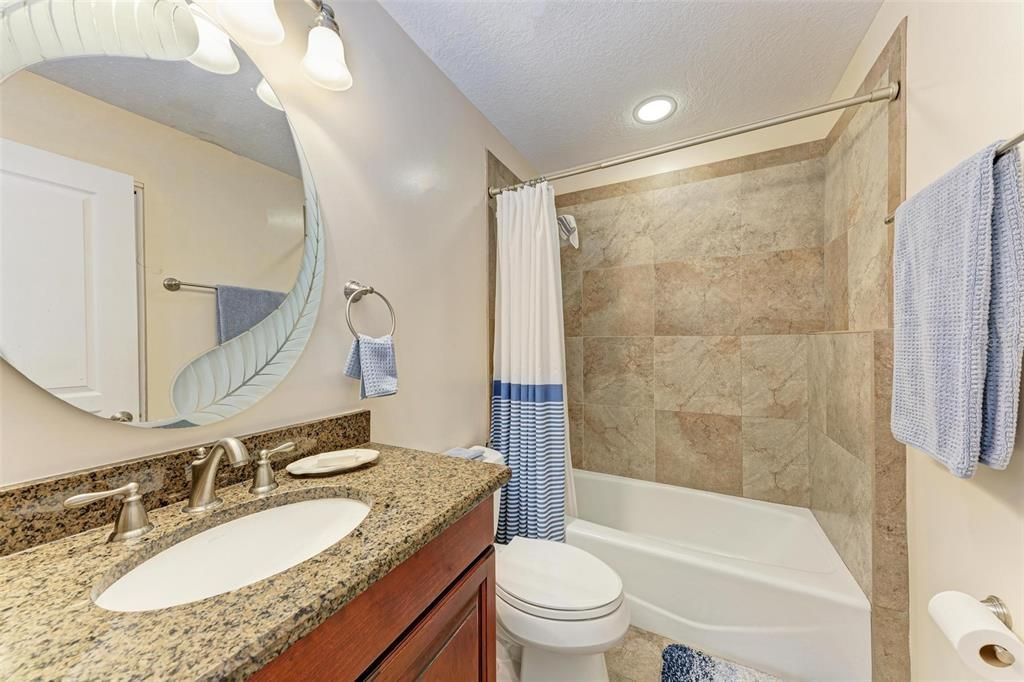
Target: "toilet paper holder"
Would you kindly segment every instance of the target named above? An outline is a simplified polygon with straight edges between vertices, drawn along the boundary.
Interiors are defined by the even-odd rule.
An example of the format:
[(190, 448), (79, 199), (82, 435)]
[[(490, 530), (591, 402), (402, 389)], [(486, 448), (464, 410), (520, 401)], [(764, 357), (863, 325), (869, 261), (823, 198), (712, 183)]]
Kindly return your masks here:
[[(980, 653), (983, 659), (991, 665), (1002, 667), (1014, 665), (1016, 661), (1015, 656), (1005, 648), (997, 644), (985, 645)], [(1002, 622), (1011, 631), (1013, 627), (1013, 621), (1009, 610), (1005, 603), (998, 596), (990, 595), (984, 599), (980, 600), (996, 618)]]

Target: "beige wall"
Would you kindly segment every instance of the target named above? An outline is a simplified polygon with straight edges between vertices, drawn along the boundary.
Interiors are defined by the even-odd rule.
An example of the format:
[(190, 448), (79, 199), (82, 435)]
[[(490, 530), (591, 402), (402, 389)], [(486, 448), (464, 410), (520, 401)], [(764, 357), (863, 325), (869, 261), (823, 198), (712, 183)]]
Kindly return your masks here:
[[(373, 408), (373, 438), (399, 445), (432, 449), (482, 442), (486, 436), (488, 407), (480, 386), (487, 383), (487, 278), (486, 149), (490, 149), (519, 176), (530, 176), (532, 169), (375, 2), (335, 4), (356, 85), (346, 93), (330, 92), (309, 84), (299, 68), (311, 14), (304, 2), (277, 2), (288, 35), (281, 46), (252, 48), (249, 53), (287, 108), (316, 178), (327, 229), (327, 267), (324, 300), (313, 336), (293, 371), (270, 396), (235, 418), (207, 427), (169, 431), (143, 430), (103, 421), (72, 409), (33, 386), (4, 364), (0, 369), (0, 481), (7, 483), (89, 466), (364, 407)], [(342, 286), (351, 277), (375, 285), (390, 298), (398, 313), (397, 347), (400, 388), (398, 396), (360, 403), (356, 383), (342, 376), (350, 335), (344, 323)], [(380, 332), (386, 324), (386, 310), (371, 298), (358, 305), (358, 324), (369, 332)]]
[(302, 257), (303, 231), (302, 180), (36, 75), (23, 71), (0, 86), (0, 136), (129, 175), (144, 185), (145, 281), (148, 420), (159, 420), (175, 415), (170, 399), (172, 381), (181, 367), (217, 344), (215, 294), (210, 291), (191, 288), (169, 293), (161, 284), (166, 277), (212, 284), (230, 284), (288, 292), (294, 283)]
[[(883, 5), (835, 94), (848, 96), (864, 76), (879, 50), (902, 18), (908, 18), (907, 77), (907, 195), (911, 195), (992, 140), (1017, 134), (1024, 125), (1024, 3), (912, 3), (888, 2)], [(913, 678), (923, 680), (973, 680), (977, 677), (960, 662), (927, 614), (927, 602), (936, 592), (953, 588), (981, 598), (992, 592), (1004, 599), (1016, 617), (1018, 635), (1024, 633), (1024, 436), (1018, 432), (1017, 450), (1008, 470), (1000, 472), (981, 467), (973, 480), (958, 480), (920, 451), (907, 452), (907, 506), (910, 573), (910, 631)]]

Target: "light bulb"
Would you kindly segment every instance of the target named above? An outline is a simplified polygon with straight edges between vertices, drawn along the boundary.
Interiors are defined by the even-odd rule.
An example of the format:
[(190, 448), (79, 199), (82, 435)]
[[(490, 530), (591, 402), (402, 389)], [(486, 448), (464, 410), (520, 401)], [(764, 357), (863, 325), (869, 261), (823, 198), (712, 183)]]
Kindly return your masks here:
[(264, 78), (259, 83), (256, 88), (256, 93), (260, 100), (272, 108), (282, 111), (284, 110), (279, 100), (270, 85)]
[(273, 0), (218, 0), (217, 5), (218, 14), (224, 26), (232, 33), (258, 44), (273, 45), (281, 43), (284, 38), (284, 28), (276, 12)]
[(229, 36), (198, 6), (192, 3), (189, 7), (195, 20), (199, 36), (199, 43), (197, 49), (187, 60), (193, 64), (212, 73), (226, 75), (233, 74), (239, 71), (240, 67), (239, 61), (231, 46)]
[(339, 34), (325, 26), (315, 26), (309, 31), (307, 51), (302, 61), (302, 67), (308, 78), (318, 85), (330, 90), (341, 91), (349, 89), (353, 83), (353, 78), (345, 62), (343, 43)]

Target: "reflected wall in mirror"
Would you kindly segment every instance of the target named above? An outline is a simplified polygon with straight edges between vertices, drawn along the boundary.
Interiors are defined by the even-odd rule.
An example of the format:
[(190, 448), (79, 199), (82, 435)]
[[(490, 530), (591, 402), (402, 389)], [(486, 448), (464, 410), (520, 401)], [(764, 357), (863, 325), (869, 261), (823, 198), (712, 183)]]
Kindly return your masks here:
[(287, 119), (269, 88), (260, 73), (240, 48), (232, 44), (240, 68), (232, 74), (211, 73), (190, 62), (95, 56), (37, 63), (0, 84), (0, 350), (5, 360), (38, 385), (76, 407), (105, 418), (130, 418), (135, 425), (177, 427), (209, 423), (235, 414), (267, 394), (293, 365), (313, 328), (323, 280), (322, 235), (315, 189)]

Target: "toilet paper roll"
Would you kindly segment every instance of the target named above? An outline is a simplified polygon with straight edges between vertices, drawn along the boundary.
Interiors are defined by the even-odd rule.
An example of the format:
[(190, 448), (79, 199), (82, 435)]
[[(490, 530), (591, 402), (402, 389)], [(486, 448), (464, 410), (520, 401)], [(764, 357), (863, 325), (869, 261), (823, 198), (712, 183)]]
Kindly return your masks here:
[[(984, 679), (999, 682), (1018, 682), (1024, 678), (1024, 643), (995, 616), (986, 605), (970, 595), (955, 591), (946, 591), (934, 595), (928, 605), (929, 613), (966, 665)], [(1014, 663), (1007, 663), (998, 656), (996, 647), (1002, 647), (1012, 655)]]

